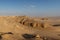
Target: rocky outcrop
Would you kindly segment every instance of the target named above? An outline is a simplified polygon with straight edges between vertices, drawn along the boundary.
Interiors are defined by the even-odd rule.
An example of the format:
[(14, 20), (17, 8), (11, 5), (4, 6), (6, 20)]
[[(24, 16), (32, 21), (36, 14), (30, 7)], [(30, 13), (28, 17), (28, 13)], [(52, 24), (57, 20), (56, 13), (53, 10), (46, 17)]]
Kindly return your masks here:
[[(53, 39), (54, 37), (60, 38), (58, 36), (56, 36), (57, 34), (54, 33), (54, 34), (53, 34), (53, 30), (51, 29), (48, 30), (47, 27), (51, 26), (49, 25), (49, 22), (46, 22), (46, 19), (45, 22), (41, 22), (41, 20), (39, 19), (32, 18), (27, 16), (0, 16), (0, 40), (28, 40), (29, 39), (30, 40), (31, 37), (31, 40), (45, 40), (46, 39), (46, 37), (40, 37), (45, 35), (47, 35), (47, 36), (52, 37), (53, 36)], [(27, 34), (27, 35), (25, 35), (24, 37), (22, 36), (23, 34)], [(46, 28), (45, 30), (44, 28)], [(29, 35), (30, 37), (28, 37)], [(52, 34), (51, 31), (52, 31)], [(26, 39), (27, 36), (27, 39)], [(43, 28), (41, 29), (41, 28)], [(51, 36), (51, 35), (53, 35)], [(44, 21), (44, 20), (43, 21)], [(25, 37), (25, 38), (24, 37)]]
[(19, 22), (22, 24), (26, 26), (35, 27), (41, 27), (41, 23), (37, 21), (33, 20), (35, 19), (24, 18)]
[[(34, 27), (34, 25), (35, 21), (31, 20), (30, 19), (26, 21), (25, 19), (28, 19), (28, 17), (24, 16), (0, 16), (0, 30), (1, 34), (0, 32), (1, 36), (0, 34), (0, 40), (23, 40), (24, 39), (25, 40), (22, 36), (23, 33), (28, 33), (26, 34), (31, 33), (33, 34), (35, 31), (35, 29), (27, 27), (29, 26)], [(22, 20), (23, 18), (24, 20)], [(20, 22), (21, 20), (21, 24)], [(24, 22), (25, 22), (25, 23), (24, 24)], [(31, 22), (32, 22), (32, 23), (31, 24)], [(24, 25), (21, 25), (22, 24)], [(26, 25), (28, 26), (25, 26)], [(6, 32), (7, 32), (7, 33), (6, 34)]]

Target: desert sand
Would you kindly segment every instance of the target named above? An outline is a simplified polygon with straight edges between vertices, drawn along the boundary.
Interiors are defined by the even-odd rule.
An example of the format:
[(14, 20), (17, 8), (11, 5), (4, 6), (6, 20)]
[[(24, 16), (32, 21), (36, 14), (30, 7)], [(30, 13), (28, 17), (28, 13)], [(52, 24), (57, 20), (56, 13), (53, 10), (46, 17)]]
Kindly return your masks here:
[(56, 20), (52, 18), (38, 18), (25, 16), (0, 16), (0, 40), (60, 40), (60, 19), (56, 19)]

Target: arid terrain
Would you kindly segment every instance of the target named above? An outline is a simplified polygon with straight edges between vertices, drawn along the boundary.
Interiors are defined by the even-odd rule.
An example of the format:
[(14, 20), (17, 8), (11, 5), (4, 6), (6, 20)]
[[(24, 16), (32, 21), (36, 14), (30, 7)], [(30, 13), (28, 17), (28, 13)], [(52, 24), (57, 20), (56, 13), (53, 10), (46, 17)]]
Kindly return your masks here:
[(30, 17), (26, 16), (0, 16), (0, 40), (60, 40), (60, 19), (55, 17), (54, 19), (53, 17), (51, 18), (52, 17), (44, 18)]

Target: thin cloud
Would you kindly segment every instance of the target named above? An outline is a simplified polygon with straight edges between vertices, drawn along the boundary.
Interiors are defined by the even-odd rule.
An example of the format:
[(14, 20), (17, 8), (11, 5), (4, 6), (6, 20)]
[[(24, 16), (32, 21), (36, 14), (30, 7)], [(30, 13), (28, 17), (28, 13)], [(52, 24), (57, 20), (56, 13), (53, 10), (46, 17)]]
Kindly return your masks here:
[(24, 8), (35, 8), (37, 6), (33, 5), (24, 5)]
[(35, 8), (33, 7), (37, 7), (34, 5), (30, 5), (30, 7)]

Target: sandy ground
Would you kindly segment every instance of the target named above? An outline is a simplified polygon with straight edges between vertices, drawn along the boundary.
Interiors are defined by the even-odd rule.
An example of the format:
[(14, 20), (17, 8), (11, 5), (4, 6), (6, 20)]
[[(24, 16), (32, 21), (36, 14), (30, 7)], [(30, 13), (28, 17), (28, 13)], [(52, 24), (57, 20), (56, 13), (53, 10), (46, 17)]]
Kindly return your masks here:
[[(2, 36), (2, 38), (0, 38), (1, 40), (28, 40), (23, 37), (22, 34), (36, 34), (36, 35), (40, 35), (40, 37), (45, 37), (46, 36), (48, 38), (51, 38), (47, 40), (53, 40), (53, 39), (60, 40), (60, 27), (54, 27), (50, 25), (55, 23), (60, 23), (59, 20), (55, 21), (50, 19), (46, 21), (44, 21), (46, 28), (43, 28), (40, 26), (40, 27), (29, 27), (20, 23), (21, 19), (23, 19), (23, 18), (25, 19), (28, 18), (28, 19), (32, 19), (30, 17), (25, 17), (25, 16), (0, 16), (0, 34), (3, 34), (3, 35), (1, 35)], [(34, 18), (35, 21), (37, 22), (41, 22), (41, 19), (36, 19)], [(36, 39), (36, 38), (30, 40), (42, 40), (40, 38)], [(4, 33), (10, 32), (14, 34), (4, 34)], [(47, 25), (47, 24), (49, 24)], [(54, 38), (52, 39), (52, 38)], [(29, 39), (28, 39), (29, 40)]]

